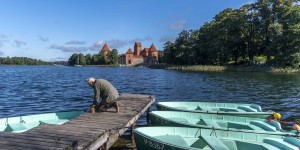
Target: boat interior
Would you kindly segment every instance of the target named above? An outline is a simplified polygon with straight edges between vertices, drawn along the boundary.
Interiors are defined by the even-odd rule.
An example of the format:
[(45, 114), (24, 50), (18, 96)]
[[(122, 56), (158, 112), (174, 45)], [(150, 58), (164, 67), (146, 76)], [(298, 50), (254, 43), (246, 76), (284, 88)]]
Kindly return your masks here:
[(250, 133), (227, 131), (208, 129), (185, 128), (181, 127), (149, 127), (147, 128), (138, 128), (138, 134), (143, 136), (144, 138), (148, 138), (157, 142), (163, 143), (171, 146), (175, 145), (178, 147), (183, 147), (194, 150), (198, 149), (211, 150), (211, 149), (234, 150), (242, 149), (245, 150), (266, 150), (270, 149), (274, 150), (285, 149), (300, 149), (300, 141), (295, 138), (291, 137), (286, 137), (275, 135), (269, 135)]
[(74, 111), (72, 112), (68, 112), (52, 113), (42, 114), (25, 116), (21, 116), (8, 118), (4, 118), (0, 119), (0, 133), (1, 131), (8, 132), (12, 132), (19, 133), (27, 131), (33, 128), (43, 124), (54, 124), (59, 125), (64, 123), (78, 116), (84, 112), (82, 111)]

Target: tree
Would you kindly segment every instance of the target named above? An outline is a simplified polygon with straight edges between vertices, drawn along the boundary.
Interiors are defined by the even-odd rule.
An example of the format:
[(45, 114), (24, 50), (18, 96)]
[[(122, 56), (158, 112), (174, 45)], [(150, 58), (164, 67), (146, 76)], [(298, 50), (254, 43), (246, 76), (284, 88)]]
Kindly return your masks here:
[(79, 58), (77, 53), (73, 53), (75, 54), (71, 54), (73, 55), (69, 58), (68, 63), (70, 65), (80, 64), (79, 63)]
[(81, 52), (78, 57), (79, 57), (79, 64), (82, 65), (86, 65), (86, 58), (85, 57)]
[(94, 54), (92, 57), (91, 64), (93, 65), (97, 65), (99, 60), (97, 59), (99, 58), (98, 55), (100, 54)]
[(164, 52), (160, 50), (158, 50), (158, 62), (161, 63), (165, 63), (164, 56)]
[(92, 58), (91, 54), (86, 54), (85, 59), (86, 57), (86, 65), (91, 65), (92, 59)]
[(117, 65), (118, 63), (118, 51), (116, 49), (112, 49), (112, 51), (107, 54), (107, 57), (109, 64), (113, 65)]
[(164, 52), (163, 56), (163, 60), (167, 63), (171, 64), (175, 64), (175, 60), (174, 47), (174, 43), (170, 42), (172, 41), (167, 41), (164, 45), (164, 49), (163, 54)]

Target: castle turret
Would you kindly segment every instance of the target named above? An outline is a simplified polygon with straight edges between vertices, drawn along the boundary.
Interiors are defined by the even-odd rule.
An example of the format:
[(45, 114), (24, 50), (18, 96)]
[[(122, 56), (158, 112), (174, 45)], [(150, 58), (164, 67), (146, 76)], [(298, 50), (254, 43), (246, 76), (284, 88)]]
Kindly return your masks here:
[(106, 56), (109, 50), (110, 51), (111, 51), (107, 44), (105, 42), (105, 44), (102, 49), (101, 52), (103, 51), (104, 53), (105, 58)]
[(151, 59), (151, 62), (156, 63), (158, 62), (158, 52), (156, 48), (152, 42), (151, 48), (150, 46), (148, 57)]
[(131, 49), (129, 48), (126, 53), (126, 64), (133, 64), (133, 58), (134, 60), (133, 56), (133, 53)]
[(139, 56), (141, 51), (142, 51), (142, 47), (140, 42), (135, 42), (134, 49), (134, 53), (132, 54)]

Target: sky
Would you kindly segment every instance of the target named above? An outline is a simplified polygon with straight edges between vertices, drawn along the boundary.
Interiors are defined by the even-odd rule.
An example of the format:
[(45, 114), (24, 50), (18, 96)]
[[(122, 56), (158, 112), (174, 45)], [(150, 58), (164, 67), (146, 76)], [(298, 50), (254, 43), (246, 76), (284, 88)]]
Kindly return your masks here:
[(206, 22), (210, 22), (216, 14), (227, 8), (237, 9), (246, 4), (254, 2), (250, 0), (147, 0), (111, 0), (107, 1), (93, 0), (0, 0), (0, 57), (26, 57), (48, 61), (67, 61), (73, 53), (94, 54), (99, 53), (106, 42), (110, 49), (117, 49), (120, 54), (124, 54), (129, 48), (134, 49), (134, 42), (141, 42), (143, 48), (149, 48), (153, 43), (158, 50), (163, 50), (164, 43), (168, 41), (174, 42), (178, 34), (183, 30), (198, 29)]

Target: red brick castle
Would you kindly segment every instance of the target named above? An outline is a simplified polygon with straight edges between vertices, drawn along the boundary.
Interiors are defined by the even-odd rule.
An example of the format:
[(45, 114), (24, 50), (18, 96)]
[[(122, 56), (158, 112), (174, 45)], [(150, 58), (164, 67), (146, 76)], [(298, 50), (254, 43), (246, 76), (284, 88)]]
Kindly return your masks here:
[[(133, 65), (140, 64), (157, 64), (158, 62), (158, 51), (154, 45), (153, 43), (150, 47), (151, 48), (144, 48), (142, 51), (142, 46), (140, 42), (135, 42), (134, 48), (134, 52), (129, 48), (126, 53), (125, 56), (119, 56), (119, 64)], [(101, 51), (105, 51), (104, 52), (105, 57), (106, 55), (110, 50), (107, 44), (105, 42), (105, 44)]]

